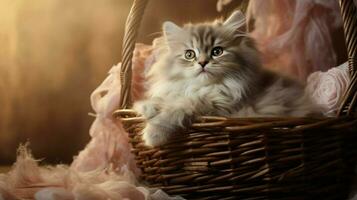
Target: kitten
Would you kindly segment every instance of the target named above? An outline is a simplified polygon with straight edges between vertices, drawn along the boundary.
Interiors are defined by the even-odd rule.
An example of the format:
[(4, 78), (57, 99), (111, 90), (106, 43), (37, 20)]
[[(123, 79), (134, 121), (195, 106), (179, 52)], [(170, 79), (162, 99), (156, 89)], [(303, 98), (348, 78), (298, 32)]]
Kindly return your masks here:
[(236, 11), (224, 22), (217, 20), (211, 23), (193, 24), (186, 25), (182, 28), (171, 22), (164, 22), (163, 27), (163, 35), (159, 49), (161, 49), (158, 60), (152, 67), (148, 73), (149, 88), (145, 100), (134, 103), (134, 109), (146, 118), (147, 124), (143, 131), (143, 138), (147, 146), (158, 146), (166, 143), (178, 132), (190, 126), (195, 116), (207, 115), (241, 117), (305, 116), (319, 112), (317, 108), (304, 92), (304, 87), (296, 82), (263, 69), (259, 56), (253, 40), (240, 30), (245, 24), (244, 16), (240, 11)]

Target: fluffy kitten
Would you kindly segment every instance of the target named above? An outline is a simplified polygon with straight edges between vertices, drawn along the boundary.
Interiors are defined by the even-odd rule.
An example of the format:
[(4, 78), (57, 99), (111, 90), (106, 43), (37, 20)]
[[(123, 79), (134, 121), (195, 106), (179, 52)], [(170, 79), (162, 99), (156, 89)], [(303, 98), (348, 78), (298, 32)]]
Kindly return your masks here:
[(283, 116), (304, 116), (315, 113), (317, 108), (304, 93), (303, 86), (294, 81), (262, 69), (258, 51), (254, 45), (254, 41), (240, 30), (244, 25), (245, 21), (243, 14), (237, 10), (224, 22), (218, 20), (211, 23), (189, 24), (181, 28), (171, 22), (164, 22), (163, 27), (164, 36), (162, 37), (161, 52), (157, 62), (153, 65), (148, 74), (148, 78), (150, 87), (146, 95), (146, 100), (135, 103), (134, 109), (148, 120), (143, 132), (143, 139), (148, 146), (158, 146), (167, 142), (179, 131), (189, 126), (196, 116), (209, 115), (242, 117)]

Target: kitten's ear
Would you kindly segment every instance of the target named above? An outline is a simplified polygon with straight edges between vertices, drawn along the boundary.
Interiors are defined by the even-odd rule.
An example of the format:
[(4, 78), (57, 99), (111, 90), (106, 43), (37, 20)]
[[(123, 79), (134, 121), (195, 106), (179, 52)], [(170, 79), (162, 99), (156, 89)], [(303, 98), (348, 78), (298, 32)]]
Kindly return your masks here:
[(168, 36), (172, 36), (170, 35), (176, 34), (180, 32), (181, 32), (182, 28), (181, 28), (172, 22), (168, 21), (167, 21), (163, 23), (163, 31), (165, 36), (167, 37)]
[(234, 11), (230, 16), (229, 18), (224, 21), (223, 25), (235, 31), (241, 32), (241, 33), (246, 31), (245, 28), (246, 30), (245, 24), (246, 26), (246, 19), (244, 15), (241, 11), (237, 10), (239, 11)]

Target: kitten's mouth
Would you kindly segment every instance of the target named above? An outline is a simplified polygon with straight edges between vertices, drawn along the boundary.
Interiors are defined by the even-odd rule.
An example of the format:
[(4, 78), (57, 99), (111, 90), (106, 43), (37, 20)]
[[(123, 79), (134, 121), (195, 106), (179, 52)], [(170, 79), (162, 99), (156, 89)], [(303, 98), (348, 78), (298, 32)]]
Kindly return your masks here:
[(202, 69), (199, 73), (199, 74), (206, 73), (208, 72), (204, 69)]
[(212, 74), (208, 71), (204, 69), (203, 69), (197, 74), (199, 75), (203, 74), (210, 75)]

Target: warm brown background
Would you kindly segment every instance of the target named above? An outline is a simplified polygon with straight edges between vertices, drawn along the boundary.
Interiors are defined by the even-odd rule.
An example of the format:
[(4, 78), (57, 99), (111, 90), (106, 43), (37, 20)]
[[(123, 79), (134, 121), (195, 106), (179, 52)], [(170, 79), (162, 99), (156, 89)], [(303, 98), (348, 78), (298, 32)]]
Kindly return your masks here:
[[(0, 0), (0, 164), (8, 164), (14, 161), (16, 149), (19, 144), (29, 141), (30, 147), (37, 158), (46, 158), (46, 162), (61, 162), (68, 163), (77, 152), (85, 146), (89, 139), (88, 130), (93, 119), (86, 114), (92, 111), (89, 102), (89, 95), (101, 82), (112, 65), (120, 61), (121, 43), (125, 19), (129, 11), (132, 0), (36, 0), (32, 1), (18, 0)], [(173, 20), (178, 23), (193, 21), (209, 20), (220, 15), (215, 11), (216, 0), (151, 0), (147, 10), (139, 38), (141, 42), (150, 43), (155, 36), (164, 20)], [(226, 9), (225, 14), (237, 6), (237, 2)]]
[[(46, 162), (60, 162), (69, 163), (74, 155), (85, 146), (89, 139), (88, 130), (93, 119), (86, 114), (92, 111), (89, 102), (89, 94), (101, 83), (110, 67), (120, 61), (121, 43), (125, 19), (129, 11), (132, 1), (126, 0), (0, 0), (0, 165), (14, 162), (16, 149), (19, 144), (29, 141), (36, 158), (46, 158)], [(141, 42), (150, 43), (160, 29), (163, 20), (172, 20), (180, 24), (189, 21), (193, 22), (212, 19), (220, 15), (215, 10), (216, 0), (151, 0), (148, 6), (139, 38)], [(344, 43), (341, 30), (334, 39), (337, 49), (343, 54)], [(239, 1), (236, 1), (225, 10), (224, 15), (236, 7)], [(344, 60), (344, 56), (340, 56), (340, 62)]]

